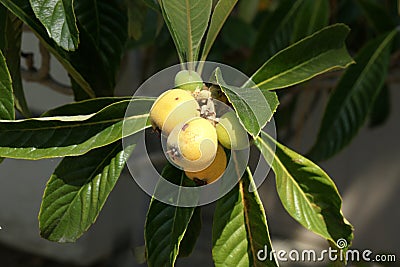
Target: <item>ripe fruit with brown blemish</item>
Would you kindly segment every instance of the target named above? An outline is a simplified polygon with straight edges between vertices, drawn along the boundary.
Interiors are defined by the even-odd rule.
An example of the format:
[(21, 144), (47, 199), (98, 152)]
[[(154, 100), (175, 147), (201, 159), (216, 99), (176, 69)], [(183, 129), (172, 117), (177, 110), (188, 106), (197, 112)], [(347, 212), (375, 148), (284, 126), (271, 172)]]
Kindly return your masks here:
[(200, 108), (197, 102), (193, 96), (187, 91), (180, 89), (172, 89), (165, 92), (159, 96), (153, 105), (150, 111), (150, 119), (152, 124), (154, 128), (158, 128), (168, 135), (175, 127), (177, 125), (200, 115)]
[(217, 151), (218, 142), (215, 127), (207, 120), (198, 116), (178, 126), (169, 134), (167, 141), (167, 148), (170, 159), (179, 167), (186, 171), (199, 171), (209, 166), (213, 161)]

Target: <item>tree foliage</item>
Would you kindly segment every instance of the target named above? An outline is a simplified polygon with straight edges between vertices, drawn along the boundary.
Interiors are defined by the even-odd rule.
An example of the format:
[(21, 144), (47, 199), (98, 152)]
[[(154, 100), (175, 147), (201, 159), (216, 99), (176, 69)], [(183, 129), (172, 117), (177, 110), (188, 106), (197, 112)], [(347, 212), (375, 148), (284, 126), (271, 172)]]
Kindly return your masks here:
[[(368, 119), (383, 121), (388, 112), (388, 101), (381, 101), (381, 96), (390, 94), (386, 82), (391, 66), (390, 56), (399, 52), (398, 32), (399, 16), (393, 11), (399, 8), (391, 1), (362, 0), (358, 1), (298, 0), (272, 1), (203, 0), (127, 0), (123, 1), (97, 0), (91, 2), (64, 0), (0, 0), (0, 157), (34, 160), (46, 158), (64, 157), (47, 184), (39, 216), (40, 234), (46, 239), (58, 242), (74, 242), (94, 223), (136, 145), (135, 140), (127, 146), (122, 146), (122, 139), (149, 128), (148, 115), (154, 99), (149, 97), (114, 97), (117, 76), (123, 55), (130, 49), (148, 48), (151, 53), (145, 55), (155, 70), (180, 61), (182, 67), (201, 73), (206, 59), (225, 62), (246, 72), (250, 79), (241, 86), (234, 86), (224, 79), (224, 73), (217, 68), (210, 79), (219, 88), (251, 137), (254, 145), (272, 167), (276, 180), (278, 194), (285, 209), (301, 225), (332, 243), (343, 237), (350, 245), (354, 230), (341, 211), (342, 200), (332, 179), (317, 165), (317, 161), (330, 158), (348, 145)], [(258, 261), (255, 253), (265, 245), (272, 249), (267, 217), (252, 176), (252, 169), (248, 168), (234, 187), (217, 201), (213, 225), (212, 254), (216, 266), (279, 266), (275, 258)], [(68, 72), (76, 102), (47, 111), (39, 118), (30, 118), (29, 101), (25, 99), (24, 90), (30, 90), (22, 87), (20, 65), (22, 23), (36, 35), (42, 46), (50, 52)], [(279, 107), (279, 99), (296, 87), (301, 88), (328, 72), (340, 80), (330, 95), (316, 141), (308, 155), (314, 162), (280, 143), (262, 130), (275, 114), (279, 125), (286, 127), (297, 113), (293, 108)], [(178, 207), (163, 203), (153, 198), (148, 211), (145, 228), (146, 257), (149, 266), (174, 266), (177, 257), (189, 255), (193, 250), (201, 225), (200, 207)], [(163, 177), (181, 186), (189, 182), (183, 172), (168, 164), (162, 173)], [(126, 115), (128, 105), (136, 106), (136, 113)], [(128, 132), (122, 130), (123, 124), (128, 124)], [(290, 105), (295, 105), (296, 98), (292, 98)], [(149, 75), (146, 68), (141, 76)]]

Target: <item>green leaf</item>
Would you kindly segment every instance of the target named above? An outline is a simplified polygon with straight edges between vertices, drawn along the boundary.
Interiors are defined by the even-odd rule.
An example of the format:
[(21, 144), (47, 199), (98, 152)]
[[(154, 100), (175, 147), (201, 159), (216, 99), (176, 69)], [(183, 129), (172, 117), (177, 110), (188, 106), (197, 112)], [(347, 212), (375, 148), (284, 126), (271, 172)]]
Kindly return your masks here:
[(377, 127), (382, 125), (386, 122), (389, 117), (391, 108), (391, 104), (390, 93), (389, 88), (385, 84), (376, 98), (371, 109), (369, 116), (369, 127)]
[[(154, 100), (142, 99), (135, 99), (118, 102), (108, 106), (94, 114), (78, 116), (54, 117), (49, 117), (23, 120), (9, 121), (0, 121), (0, 157), (35, 160), (39, 159), (57, 157), (82, 155), (93, 149), (110, 144), (122, 138), (136, 133), (148, 127), (148, 113)], [(128, 114), (125, 113), (129, 104), (135, 105), (136, 109), (130, 108)], [(131, 130), (128, 132), (122, 132), (123, 123), (125, 128)]]
[(14, 105), (14, 101), (12, 85), (11, 77), (7, 67), (6, 60), (3, 55), (1, 51), (0, 52), (0, 119), (7, 120), (12, 120), (15, 118)]
[(195, 246), (197, 240), (200, 234), (201, 228), (202, 226), (201, 209), (200, 207), (196, 207), (191, 218), (187, 228), (184, 236), (180, 244), (178, 257), (189, 257), (192, 252)]
[(110, 1), (106, 0), (98, 0), (94, 2), (80, 1), (75, 1), (75, 11), (78, 21), (78, 26), (80, 33), (80, 44), (78, 49), (73, 52), (68, 52), (60, 47), (49, 37), (45, 28), (35, 16), (30, 5), (29, 0), (0, 0), (5, 6), (26, 24), (27, 24), (44, 45), (61, 63), (71, 76), (74, 90), (78, 100), (85, 98), (92, 98), (96, 96), (112, 96), (115, 85), (115, 75), (118, 70), (127, 39), (127, 18), (126, 11), (122, 10), (117, 0)]
[(40, 116), (42, 117), (65, 116), (90, 115), (89, 114), (95, 113), (108, 106), (121, 101), (133, 99), (147, 99), (151, 100), (151, 98), (147, 98), (139, 97), (141, 98), (123, 97), (102, 97), (100, 98), (89, 99), (77, 102), (73, 102), (47, 111)]
[[(255, 140), (255, 143), (263, 155), (267, 162), (272, 163), (272, 168), (276, 177), (276, 185), (279, 197), (284, 207), (292, 217), (307, 229), (334, 243), (340, 238), (345, 238), (350, 245), (353, 236), (352, 231), (352, 227), (343, 216), (341, 209), (342, 201), (338, 191), (334, 183), (324, 171), (318, 166), (306, 158), (284, 146), (276, 141), (266, 133), (262, 132), (260, 137)], [(274, 154), (273, 146), (277, 146)]]
[(348, 27), (342, 24), (336, 24), (327, 27), (304, 39), (281, 51), (269, 60), (257, 71), (252, 75), (251, 80), (261, 89), (270, 90), (288, 87), (308, 80), (322, 73), (339, 68), (345, 68), (350, 64), (354, 63), (352, 59), (349, 55), (345, 47), (344, 41), (349, 31)]
[[(179, 248), (195, 209), (194, 207), (181, 207), (168, 205), (152, 198), (147, 215), (145, 226), (145, 236), (147, 263), (149, 267), (168, 266), (174, 266), (177, 257), (179, 253)], [(166, 179), (175, 181), (179, 185), (183, 185), (185, 176), (181, 170), (175, 168), (171, 165), (167, 165), (164, 169), (161, 175)], [(180, 196), (173, 196), (174, 198), (178, 198)]]
[(205, 41), (204, 47), (202, 52), (201, 61), (205, 61), (216, 39), (226, 20), (238, 1), (239, 0), (219, 0), (216, 5), (213, 12)]
[(357, 64), (349, 68), (343, 75), (336, 88), (329, 99), (321, 124), (317, 140), (309, 153), (310, 157), (315, 160), (324, 160), (334, 155), (347, 145), (354, 137), (365, 122), (375, 100), (381, 89), (386, 78), (389, 60), (392, 41), (397, 32), (396, 30), (369, 42), (368, 42), (356, 57)]
[(258, 36), (257, 38), (249, 60), (247, 66), (250, 72), (252, 72), (260, 65), (279, 51), (290, 45), (295, 18), (296, 12), (303, 1), (303, 0), (286, 0), (282, 1), (279, 1), (279, 6), (270, 14), (266, 18), (263, 22), (258, 32)]
[[(8, 40), (10, 37), (14, 37), (17, 34), (14, 32), (10, 32), (10, 26), (14, 26), (10, 22), (10, 18), (13, 17), (5, 8), (5, 7), (0, 4), (0, 119), (9, 120), (15, 119), (15, 115), (14, 106), (15, 104), (13, 92), (12, 79), (8, 69), (7, 63), (2, 51), (9, 52), (13, 52), (15, 48), (20, 49), (20, 43), (16, 42), (10, 48)], [(18, 73), (14, 73), (14, 77), (20, 73), (18, 68)], [(1, 164), (5, 158), (0, 158), (0, 162)], [(14, 63), (10, 57), (11, 63)], [(14, 64), (10, 64), (12, 68)], [(18, 29), (13, 29), (16, 30), (18, 33)]]
[(199, 53), (201, 41), (208, 26), (208, 22), (210, 17), (212, 5), (212, 0), (205, 0), (201, 1), (193, 0), (159, 0), (164, 18), (175, 43), (181, 62), (190, 62), (197, 61)]
[[(263, 95), (263, 93), (259, 90), (251, 88), (238, 87), (227, 85), (223, 79), (221, 71), (218, 67), (214, 72), (214, 73), (211, 79), (215, 79), (215, 81), (220, 87), (222, 91), (227, 97), (228, 101), (232, 104), (243, 125), (250, 134), (255, 137), (272, 117), (277, 105), (272, 107), (268, 106), (269, 103)], [(265, 93), (271, 103), (275, 103), (274, 95)]]
[(110, 193), (114, 187), (124, 167), (126, 162), (134, 148), (134, 144), (123, 148), (120, 140), (116, 142), (101, 148), (93, 150), (86, 154), (78, 157), (67, 157), (60, 162), (47, 184), (44, 194), (39, 214), (39, 226), (41, 236), (49, 240), (63, 243), (76, 241), (96, 220)]
[(60, 47), (49, 37), (45, 28), (35, 16), (28, 0), (0, 0), (0, 2), (6, 7), (30, 28), (41, 41), (44, 46), (56, 57), (76, 82), (79, 84), (82, 89), (88, 96), (92, 97), (96, 96), (92, 88), (84, 77), (84, 76), (79, 66), (84, 61), (86, 66), (88, 65), (86, 61), (81, 59), (85, 58), (84, 55), (79, 52), (69, 53)]
[(236, 186), (226, 195), (217, 201), (214, 217), (213, 228), (213, 246), (212, 250), (214, 262), (216, 267), (227, 266), (241, 266), (245, 267), (250, 266), (278, 266), (275, 258), (267, 258), (264, 262), (257, 259), (258, 251), (263, 250), (266, 245), (267, 251), (271, 252), (272, 248), (266, 218), (265, 212), (257, 192), (249, 169), (248, 169), (244, 176)]
[[(97, 93), (98, 96), (110, 96), (114, 90), (116, 74), (119, 68), (122, 57), (125, 51), (125, 47), (128, 37), (128, 21), (126, 11), (118, 4), (119, 0), (98, 0), (93, 3), (86, 1), (79, 1), (75, 2), (76, 10), (76, 15), (82, 28), (81, 32), (91, 39), (84, 42), (90, 46), (84, 51), (91, 52), (90, 57), (101, 63), (101, 69), (99, 68), (100, 73), (90, 73), (94, 77), (90, 77), (98, 82), (93, 84), (95, 88), (103, 86), (102, 92)], [(102, 80), (96, 77), (101, 74), (106, 76), (108, 82), (107, 87), (101, 84)], [(90, 72), (90, 65), (86, 71)]]
[(297, 41), (315, 32), (328, 25), (330, 12), (329, 0), (317, 0), (319, 1), (311, 0), (304, 0), (299, 10), (298, 10), (294, 25), (292, 40)]
[(6, 59), (7, 65), (11, 76), (14, 97), (14, 104), (16, 108), (22, 115), (29, 118), (31, 114), (27, 105), (23, 89), (21, 77), (21, 65), (20, 61), (22, 26), (22, 21), (20, 20), (3, 6), (4, 5), (0, 4), (0, 49)]
[(76, 24), (76, 20), (73, 7), (73, 0), (30, 0), (31, 7), (34, 12), (36, 16), (42, 23), (45, 27), (50, 37), (60, 46), (66, 50), (74, 50), (78, 47), (79, 39), (79, 34), (78, 29)]
[[(264, 96), (264, 97), (267, 102), (270, 110), (271, 110), (272, 114), (272, 117), (276, 111), (280, 103), (279, 102), (278, 96), (277, 96), (276, 92), (267, 90), (260, 90)], [(269, 118), (268, 120), (269, 122), (271, 118)]]
[(96, 96), (112, 96), (116, 82), (116, 78), (128, 38), (128, 24), (127, 11), (123, 9), (124, 7), (120, 5), (119, 0), (98, 0), (94, 1), (74, 1), (76, 15), (79, 23), (81, 40), (79, 54), (82, 58), (78, 61), (81, 73), (84, 73), (86, 78), (96, 93)]

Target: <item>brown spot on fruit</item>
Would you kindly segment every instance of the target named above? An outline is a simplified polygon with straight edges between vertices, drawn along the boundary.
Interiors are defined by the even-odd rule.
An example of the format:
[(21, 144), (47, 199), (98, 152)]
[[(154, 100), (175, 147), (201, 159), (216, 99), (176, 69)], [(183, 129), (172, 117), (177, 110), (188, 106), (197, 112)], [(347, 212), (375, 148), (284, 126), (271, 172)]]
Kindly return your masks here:
[(189, 123), (188, 125), (187, 123), (183, 125), (182, 130), (183, 131), (184, 131), (189, 127)]

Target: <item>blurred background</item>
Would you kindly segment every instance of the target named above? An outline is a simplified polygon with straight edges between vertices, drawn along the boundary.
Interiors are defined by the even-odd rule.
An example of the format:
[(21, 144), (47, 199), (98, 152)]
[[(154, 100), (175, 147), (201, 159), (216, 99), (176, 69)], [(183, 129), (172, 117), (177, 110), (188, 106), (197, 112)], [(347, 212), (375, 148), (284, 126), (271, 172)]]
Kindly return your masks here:
[[(6, 159), (0, 166), (0, 266), (22, 267), (45, 266), (111, 266), (116, 267), (141, 266), (142, 254), (144, 242), (143, 231), (146, 213), (150, 199), (136, 184), (126, 169), (123, 173), (96, 222), (84, 236), (74, 244), (56, 244), (40, 238), (37, 218), (42, 195), (48, 179), (59, 161), (55, 160), (26, 161)], [(386, 85), (379, 98), (382, 103), (376, 103), (368, 121), (349, 145), (334, 157), (320, 164), (336, 183), (343, 198), (343, 212), (355, 228), (353, 249), (370, 250), (377, 254), (395, 254), (400, 261), (400, 249), (398, 229), (400, 222), (400, 144), (398, 140), (400, 133), (400, 50), (397, 42), (392, 53)], [(282, 20), (291, 18), (286, 14), (277, 14), (282, 1), (250, 0), (240, 2), (224, 27), (210, 55), (209, 60), (228, 64), (248, 74), (252, 73), (266, 59), (284, 47), (279, 47), (279, 32), (285, 30), (281, 24)], [(278, 139), (297, 152), (306, 153), (314, 143), (327, 101), (342, 72), (337, 71), (320, 76), (305, 84), (279, 91), (280, 104), (275, 118)], [(119, 72), (116, 95), (132, 95), (142, 82), (158, 71), (178, 62), (173, 43), (158, 14), (150, 9), (144, 13), (143, 24), (139, 35), (130, 41)], [(397, 0), (375, 1), (371, 0), (353, 1), (328, 1), (326, 23), (343, 22), (351, 27), (347, 45), (353, 55), (371, 38), (399, 23)], [(35, 117), (47, 110), (74, 101), (67, 73), (55, 58), (40, 50), (39, 42), (33, 33), (26, 28), (23, 35), (22, 49), (25, 58), (21, 67), (27, 71), (32, 65), (38, 69), (44, 66), (50, 66), (50, 74), (57, 84), (49, 86), (41, 81), (37, 81), (26, 73), (24, 83), (26, 98)], [(259, 190), (266, 210), (272, 242), (276, 250), (307, 249), (321, 249), (328, 246), (323, 239), (305, 230), (286, 213), (276, 193), (273, 174), (269, 174)], [(177, 266), (213, 266), (211, 255), (211, 229), (214, 204), (203, 207), (203, 228), (193, 254), (188, 258), (179, 259)], [(355, 263), (351, 266), (400, 266), (399, 263), (380, 265), (376, 263)], [(292, 6), (288, 11), (296, 13), (313, 5), (300, 4), (295, 10)], [(261, 43), (267, 46), (262, 55), (253, 53), (259, 48)], [(282, 266), (301, 266), (301, 263), (283, 263)], [(271, 43), (262, 43), (266, 36), (273, 37)], [(389, 15), (384, 18), (377, 16), (383, 12)], [(295, 41), (287, 39), (286, 46)], [(292, 1), (295, 6), (300, 1)], [(311, 266), (310, 262), (303, 266)]]

